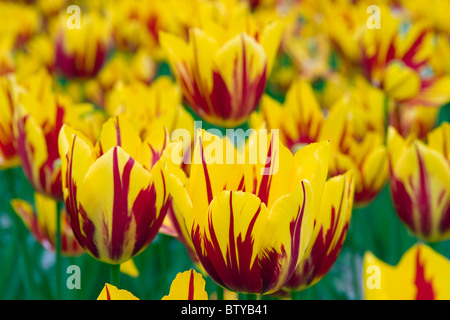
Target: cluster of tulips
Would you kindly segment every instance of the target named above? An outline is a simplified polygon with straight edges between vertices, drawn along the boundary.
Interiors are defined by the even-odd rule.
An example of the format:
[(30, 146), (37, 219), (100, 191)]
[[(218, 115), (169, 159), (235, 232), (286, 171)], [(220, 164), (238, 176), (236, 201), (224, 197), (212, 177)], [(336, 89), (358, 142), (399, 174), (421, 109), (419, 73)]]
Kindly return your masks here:
[[(144, 251), (160, 233), (182, 243), (193, 266), (191, 270), (181, 270), (164, 299), (209, 299), (212, 294), (205, 291), (205, 278), (218, 284), (214, 298), (223, 299), (225, 292), (286, 299), (318, 283), (334, 265), (346, 240), (354, 209), (369, 206), (386, 185), (390, 190), (392, 203), (402, 224), (418, 241), (394, 267), (369, 252), (364, 256), (362, 279), (366, 299), (450, 299), (450, 262), (427, 244), (450, 239), (450, 124), (438, 118), (450, 98), (450, 21), (446, 18), (450, 8), (448, 1), (332, 0), (106, 0), (0, 1), (0, 168), (6, 170), (19, 166), (35, 192), (33, 204), (16, 195), (10, 204), (39, 243), (57, 256), (78, 256), (86, 253), (111, 267), (111, 279), (98, 294), (99, 299), (137, 299), (133, 293), (120, 286), (120, 272), (136, 272), (132, 259)], [(222, 133), (231, 128), (249, 132), (239, 144)], [(373, 280), (367, 270), (375, 266), (381, 274), (379, 285), (365, 285)], [(257, 152), (259, 161), (249, 161)], [(367, 22), (379, 19), (377, 26)], [(181, 129), (188, 135), (175, 135)]]

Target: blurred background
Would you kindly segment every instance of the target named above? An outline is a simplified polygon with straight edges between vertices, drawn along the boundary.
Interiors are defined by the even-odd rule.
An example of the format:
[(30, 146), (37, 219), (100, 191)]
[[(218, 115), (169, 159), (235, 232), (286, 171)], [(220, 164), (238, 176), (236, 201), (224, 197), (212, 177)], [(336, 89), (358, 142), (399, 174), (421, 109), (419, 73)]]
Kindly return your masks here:
[[(395, 0), (376, 1), (314, 0), (182, 1), (177, 0), (151, 1), (72, 1), (62, 0), (4, 1), (0, 3), (0, 77), (14, 74), (16, 81), (25, 83), (43, 68), (52, 80), (55, 93), (77, 105), (83, 105), (90, 121), (97, 123), (131, 104), (139, 104), (138, 99), (152, 99), (151, 93), (140, 96), (140, 90), (127, 92), (124, 88), (137, 83), (145, 88), (149, 87), (158, 79), (167, 77), (175, 87), (176, 78), (159, 42), (158, 31), (170, 32), (185, 37), (190, 27), (207, 25), (196, 12), (202, 2), (215, 3), (221, 12), (239, 4), (244, 6), (246, 14), (255, 16), (262, 23), (278, 16), (285, 19), (285, 31), (264, 93), (279, 103), (284, 103), (288, 88), (297, 76), (309, 83), (325, 117), (333, 104), (343, 96), (360, 75), (368, 80), (369, 85), (381, 90), (386, 96), (378, 106), (380, 110), (384, 145), (387, 125), (395, 126), (404, 137), (412, 133), (421, 139), (433, 128), (450, 119), (450, 88), (447, 77), (450, 71), (450, 21), (447, 17), (450, 2), (446, 0), (411, 1)], [(339, 256), (328, 274), (319, 282), (301, 293), (301, 299), (364, 299), (362, 262), (364, 254), (368, 251), (389, 264), (396, 265), (404, 253), (416, 243), (423, 242), (450, 260), (450, 240), (427, 242), (412, 234), (399, 218), (394, 207), (387, 180), (370, 200), (355, 204), (347, 236)], [(0, 299), (54, 299), (56, 294), (55, 275), (55, 253), (37, 239), (11, 205), (12, 199), (21, 199), (36, 207), (35, 188), (27, 178), (20, 160), (3, 156), (0, 169)], [(141, 299), (160, 299), (169, 292), (170, 286), (177, 273), (194, 267), (182, 243), (169, 235), (160, 233), (152, 243), (134, 259), (137, 274), (122, 274), (121, 285)], [(81, 268), (81, 290), (62, 288), (62, 299), (96, 299), (109, 277), (109, 267), (85, 253), (61, 259), (62, 270), (73, 264)], [(401, 75), (411, 72), (422, 82), (416, 93), (403, 92), (383, 78), (382, 68), (386, 68), (394, 49), (406, 66)], [(381, 30), (390, 35), (388, 15), (400, 21), (388, 47), (383, 47), (384, 41), (365, 34), (372, 12), (366, 12), (369, 5), (377, 5), (381, 10)], [(182, 100), (183, 112), (194, 121), (202, 118)], [(215, 284), (206, 276), (206, 290), (214, 298)], [(435, 46), (432, 50), (426, 45), (417, 50), (420, 41), (429, 41)], [(226, 15), (213, 15), (211, 19), (227, 21)], [(67, 10), (72, 4), (80, 8), (80, 22), (75, 9)], [(365, 119), (351, 126), (355, 128), (372, 120)], [(238, 127), (249, 128), (255, 122), (245, 122)], [(0, 100), (0, 109), (6, 108), (7, 99)], [(8, 119), (4, 113), (0, 113), (0, 124)], [(203, 128), (215, 127), (224, 128), (205, 122)], [(7, 86), (0, 86), (0, 90), (7, 93)], [(413, 86), (408, 78), (405, 87)], [(73, 33), (69, 25), (80, 33)], [(96, 134), (95, 128), (88, 132)]]

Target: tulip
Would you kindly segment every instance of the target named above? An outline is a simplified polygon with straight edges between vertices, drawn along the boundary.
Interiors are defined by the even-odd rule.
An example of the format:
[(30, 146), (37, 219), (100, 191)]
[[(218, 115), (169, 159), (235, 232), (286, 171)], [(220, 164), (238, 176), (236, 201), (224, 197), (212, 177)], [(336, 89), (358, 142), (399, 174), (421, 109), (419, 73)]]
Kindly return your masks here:
[(446, 258), (429, 247), (423, 244), (416, 244), (404, 253), (400, 261), (396, 266), (392, 266), (375, 257), (370, 251), (364, 255), (363, 264), (364, 297), (368, 300), (448, 300), (450, 297), (449, 277), (450, 271), (450, 263)]
[(79, 28), (69, 28), (66, 14), (61, 17), (58, 28), (55, 35), (55, 62), (58, 70), (65, 76), (70, 78), (77, 77), (91, 77), (96, 75), (103, 65), (107, 58), (111, 45), (110, 26), (106, 19), (93, 12), (83, 14)]
[(267, 25), (256, 37), (244, 32), (234, 35), (225, 41), (221, 39), (226, 35), (211, 36), (206, 31), (193, 27), (189, 31), (189, 42), (187, 43), (175, 35), (164, 33), (160, 34), (161, 45), (167, 50), (168, 60), (186, 99), (190, 107), (203, 119), (213, 124), (226, 127), (232, 127), (237, 126), (245, 122), (250, 114), (257, 108), (267, 82), (279, 43), (281, 34), (280, 24), (274, 22)]
[(326, 140), (330, 140), (332, 153), (329, 168), (329, 176), (337, 176), (350, 170), (354, 171), (355, 194), (354, 203), (360, 207), (369, 204), (381, 190), (387, 180), (388, 174), (386, 149), (383, 143), (384, 137), (384, 121), (383, 108), (385, 99), (382, 91), (370, 85), (360, 76), (351, 87), (345, 87), (345, 92), (327, 111), (321, 108), (310, 84), (304, 79), (294, 80), (286, 95), (283, 105), (268, 96), (263, 97), (260, 111), (252, 114), (249, 123), (252, 128), (278, 129), (281, 141), (294, 153), (300, 148), (310, 143)]
[[(397, 120), (389, 124), (395, 127), (406, 137), (410, 133), (415, 133), (423, 136), (427, 134), (415, 129), (421, 129), (422, 118), (411, 119), (409, 112), (404, 116), (409, 116), (408, 122), (415, 121), (418, 125), (413, 124), (408, 126), (411, 131), (403, 133), (404, 129), (400, 125), (405, 121), (397, 118), (402, 115), (402, 110), (398, 111), (397, 108), (421, 107), (438, 108), (450, 101), (450, 93), (448, 89), (450, 82), (450, 77), (442, 73), (436, 65), (436, 52), (440, 47), (428, 22), (423, 20), (414, 21), (414, 23), (407, 23), (387, 10), (387, 14), (381, 14), (382, 29), (367, 30), (361, 38), (362, 55), (360, 63), (364, 73), (371, 83), (382, 89), (393, 102), (389, 110), (391, 120)], [(427, 113), (427, 119), (433, 115), (432, 123), (436, 118), (437, 113)]]
[(25, 92), (19, 96), (18, 104), (15, 109), (13, 123), (13, 128), (15, 144), (17, 152), (20, 157), (23, 171), (31, 184), (37, 191), (57, 199), (62, 199), (60, 163), (58, 151), (58, 133), (63, 124), (64, 118), (64, 108), (59, 102), (52, 89), (52, 79), (48, 73), (44, 72), (40, 72), (30, 77), (25, 82), (20, 84), (24, 87)]
[(449, 146), (450, 136), (450, 125), (446, 121), (440, 126), (428, 134), (428, 145), (412, 136), (405, 139), (399, 135), (395, 129), (390, 127), (388, 133), (388, 145), (390, 180), (390, 189), (395, 209), (400, 219), (414, 235), (422, 239), (433, 242), (448, 239), (450, 235), (450, 162)]
[[(19, 199), (12, 200), (11, 204), (13, 208), (36, 239), (45, 249), (54, 252), (56, 249), (56, 226), (57, 204), (55, 200), (39, 193), (35, 193), (34, 197), (36, 209), (33, 208), (31, 204), (26, 201)], [(85, 252), (79, 244), (74, 235), (69, 222), (66, 210), (62, 209), (60, 210), (61, 217), (61, 254), (65, 256), (78, 256)]]
[(0, 168), (7, 168), (17, 166), (20, 164), (20, 159), (17, 153), (17, 150), (14, 144), (13, 125), (13, 116), (15, 107), (16, 107), (19, 88), (15, 80), (15, 76), (9, 75), (9, 76), (0, 76)]
[(166, 185), (167, 180), (162, 155), (167, 145), (166, 131), (161, 130), (143, 141), (129, 121), (119, 116), (108, 120), (103, 126), (98, 140), (95, 145), (81, 133), (66, 125), (62, 127), (59, 137), (59, 150), (62, 162), (62, 181), (65, 202), (75, 236), (88, 253), (98, 260), (114, 265), (125, 262), (145, 249), (156, 235), (166, 214), (170, 198)]
[(141, 136), (145, 136), (151, 131), (153, 127), (162, 126), (166, 127), (170, 135), (174, 130), (182, 128), (188, 130), (193, 137), (194, 133), (194, 124), (193, 117), (182, 107), (182, 94), (178, 86), (168, 76), (160, 76), (148, 86), (139, 82), (132, 82), (128, 84), (118, 82), (106, 96), (105, 105), (105, 109), (110, 116), (116, 116), (124, 113), (135, 125)]
[[(231, 149), (235, 152), (234, 145), (227, 137), (222, 139), (204, 131), (199, 136), (194, 155), (198, 162), (194, 161), (191, 168), (189, 185), (186, 187), (172, 175), (170, 180), (175, 214), (182, 217), (189, 238), (203, 268), (217, 284), (229, 290), (245, 293), (267, 294), (279, 290), (291, 276), (307, 248), (313, 227), (313, 199), (315, 190), (322, 190), (326, 181), (330, 148), (328, 142), (316, 143), (303, 148), (294, 155), (284, 146), (277, 143), (273, 135), (259, 137), (251, 136), (245, 148), (245, 152), (249, 157), (245, 163), (226, 163), (225, 158), (231, 157)], [(264, 152), (260, 163), (252, 163), (251, 158), (254, 152)], [(215, 147), (228, 150), (214, 159), (211, 149)], [(268, 149), (256, 151), (257, 140), (267, 142)], [(216, 150), (215, 155), (221, 152)]]
[(304, 290), (321, 280), (330, 269), (336, 260), (344, 243), (349, 226), (352, 212), (354, 185), (353, 173), (350, 171), (344, 175), (336, 176), (327, 181), (325, 187), (320, 205), (320, 209), (316, 214), (314, 225), (314, 229), (310, 244), (307, 249), (304, 257), (300, 262), (291, 278), (285, 286), (285, 289), (296, 291)]

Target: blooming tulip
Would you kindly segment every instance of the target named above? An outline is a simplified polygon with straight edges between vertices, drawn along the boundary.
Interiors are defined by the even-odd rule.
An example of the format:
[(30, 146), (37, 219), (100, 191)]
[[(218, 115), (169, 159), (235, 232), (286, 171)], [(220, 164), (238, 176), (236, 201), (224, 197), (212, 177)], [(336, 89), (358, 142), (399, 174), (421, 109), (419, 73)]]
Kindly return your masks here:
[(166, 177), (163, 161), (159, 161), (166, 146), (167, 139), (164, 130), (143, 142), (137, 132), (124, 117), (114, 117), (104, 124), (96, 145), (82, 134), (65, 125), (61, 130), (59, 137), (59, 150), (62, 162), (62, 180), (65, 200), (74, 234), (87, 252), (97, 259), (112, 264), (119, 264), (128, 260), (142, 251), (155, 237), (165, 216), (171, 198), (166, 187)]
[(269, 24), (256, 37), (244, 32), (234, 35), (226, 41), (219, 39), (225, 35), (212, 36), (202, 29), (192, 28), (189, 32), (189, 42), (187, 43), (178, 37), (167, 33), (161, 33), (160, 38), (162, 46), (167, 49), (169, 62), (186, 99), (193, 110), (203, 119), (213, 124), (228, 127), (233, 127), (242, 124), (257, 107), (266, 85), (281, 36), (281, 29), (278, 23), (274, 22)]
[(95, 76), (103, 65), (106, 59), (111, 46), (111, 42), (110, 27), (106, 19), (93, 12), (90, 13), (84, 13), (79, 28), (68, 28), (67, 16), (63, 15), (60, 20), (58, 28), (55, 35), (55, 62), (58, 70), (65, 76), (70, 78), (75, 77), (88, 77)]
[[(236, 163), (225, 163), (225, 152), (213, 161), (211, 150), (213, 146), (222, 147), (226, 150), (234, 150), (234, 144), (227, 138), (222, 139), (205, 131), (199, 136), (194, 155), (200, 161), (192, 163), (189, 185), (187, 189), (171, 175), (174, 213), (183, 217), (189, 238), (202, 266), (215, 282), (227, 289), (240, 292), (261, 294), (274, 292), (280, 289), (291, 276), (307, 248), (313, 227), (313, 213), (312, 204), (315, 190), (323, 189), (328, 169), (329, 149), (328, 142), (313, 144), (302, 149), (294, 155), (283, 145), (275, 143), (274, 135), (257, 138), (253, 135), (245, 146), (245, 152), (251, 157), (256, 140), (263, 141), (267, 139), (268, 151), (259, 164), (252, 164), (249, 157), (244, 164)], [(266, 169), (264, 175), (260, 169)]]
[(354, 187), (353, 173), (350, 171), (344, 175), (335, 176), (326, 182), (319, 210), (315, 219), (313, 235), (310, 243), (304, 257), (300, 262), (285, 288), (291, 290), (299, 291), (315, 284), (328, 272), (336, 260), (344, 243), (349, 226), (352, 211)]
[(390, 177), (390, 188), (395, 209), (399, 217), (412, 233), (420, 238), (430, 241), (440, 241), (450, 238), (450, 155), (449, 151), (450, 131), (450, 125), (446, 122), (428, 134), (428, 145), (419, 140), (415, 139), (411, 136), (405, 140), (398, 134), (394, 128), (390, 127), (388, 137), (388, 146)]

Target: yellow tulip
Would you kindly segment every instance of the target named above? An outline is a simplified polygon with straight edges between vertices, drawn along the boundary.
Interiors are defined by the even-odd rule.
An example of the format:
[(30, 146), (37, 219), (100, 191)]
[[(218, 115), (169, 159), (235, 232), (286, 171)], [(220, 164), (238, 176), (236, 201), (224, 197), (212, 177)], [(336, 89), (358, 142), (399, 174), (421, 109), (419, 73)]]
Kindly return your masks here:
[(62, 127), (59, 137), (59, 150), (62, 162), (62, 182), (66, 206), (75, 235), (87, 252), (97, 259), (112, 264), (121, 264), (141, 252), (156, 236), (163, 221), (170, 202), (170, 195), (166, 187), (166, 177), (163, 153), (168, 144), (167, 133), (164, 128), (160, 128), (143, 141), (131, 123), (124, 117), (119, 116), (110, 119), (104, 124), (98, 140), (95, 145), (81, 133), (66, 125)]
[(187, 43), (182, 39), (174, 35), (162, 32), (160, 36), (162, 46), (166, 49), (171, 67), (190, 107), (203, 119), (213, 124), (228, 127), (238, 126), (247, 120), (248, 116), (257, 108), (273, 64), (281, 36), (281, 24), (274, 22), (269, 24), (256, 36), (248, 33), (244, 30), (226, 37), (225, 32), (211, 35), (204, 30), (192, 27), (189, 31), (189, 39)]
[(390, 177), (390, 188), (395, 209), (400, 219), (413, 234), (428, 241), (440, 241), (450, 238), (450, 155), (449, 151), (450, 131), (450, 125), (446, 122), (428, 134), (428, 145), (412, 136), (405, 139), (398, 134), (394, 128), (389, 127), (388, 146)]

